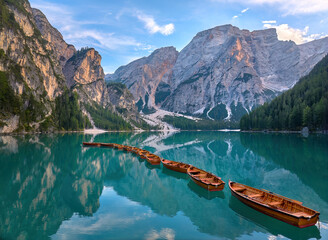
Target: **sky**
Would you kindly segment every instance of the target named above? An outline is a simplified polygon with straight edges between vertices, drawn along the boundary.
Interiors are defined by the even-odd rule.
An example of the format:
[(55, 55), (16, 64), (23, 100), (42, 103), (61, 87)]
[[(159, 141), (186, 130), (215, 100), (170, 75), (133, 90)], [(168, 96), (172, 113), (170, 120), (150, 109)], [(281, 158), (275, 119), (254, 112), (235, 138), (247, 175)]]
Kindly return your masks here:
[(40, 9), (47, 17), (50, 23), (61, 32), (66, 42), (74, 45), (78, 50), (82, 47), (93, 47), (102, 55), (102, 63), (105, 73), (113, 73), (117, 68), (141, 57), (150, 55), (152, 51), (160, 47), (173, 46), (180, 52), (198, 32), (224, 24), (231, 24), (241, 29), (247, 29), (251, 31), (269, 28), (276, 28), (279, 40), (292, 40), (296, 43), (300, 44), (320, 38), (328, 36), (328, 0), (188, 0), (66, 0), (30, 0), (31, 6)]

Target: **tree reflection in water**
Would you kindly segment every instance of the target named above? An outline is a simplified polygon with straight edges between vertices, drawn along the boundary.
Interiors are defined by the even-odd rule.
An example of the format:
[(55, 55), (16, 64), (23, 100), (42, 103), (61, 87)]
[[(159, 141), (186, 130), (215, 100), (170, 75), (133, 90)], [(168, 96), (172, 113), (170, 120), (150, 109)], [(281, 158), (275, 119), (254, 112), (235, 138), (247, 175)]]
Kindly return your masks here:
[[(183, 214), (197, 227), (197, 231), (221, 238), (235, 239), (254, 232), (299, 239), (320, 238), (320, 233), (317, 227), (299, 229), (266, 216), (251, 209), (231, 197), (228, 187), (221, 192), (210, 193), (191, 182), (187, 175), (161, 168), (152, 168), (144, 161), (132, 154), (105, 148), (83, 148), (81, 142), (90, 140), (92, 136), (78, 134), (50, 135), (0, 136), (0, 237), (7, 239), (43, 239), (56, 233), (64, 220), (74, 221), (76, 215), (92, 218), (101, 207), (99, 200), (105, 187), (114, 190), (117, 195), (151, 209), (152, 214), (172, 218)], [(305, 205), (320, 211), (322, 221), (326, 224), (328, 211), (327, 194), (322, 183), (327, 182), (327, 166), (324, 156), (327, 156), (327, 139), (319, 137), (304, 139), (294, 135), (257, 135), (242, 133), (203, 132), (182, 132), (173, 134), (153, 133), (113, 133), (94, 136), (94, 142), (112, 142), (141, 147), (168, 159), (189, 163), (218, 175), (226, 182), (230, 179), (260, 188), (264, 188), (303, 201)], [(309, 177), (310, 172), (316, 172), (315, 176)]]

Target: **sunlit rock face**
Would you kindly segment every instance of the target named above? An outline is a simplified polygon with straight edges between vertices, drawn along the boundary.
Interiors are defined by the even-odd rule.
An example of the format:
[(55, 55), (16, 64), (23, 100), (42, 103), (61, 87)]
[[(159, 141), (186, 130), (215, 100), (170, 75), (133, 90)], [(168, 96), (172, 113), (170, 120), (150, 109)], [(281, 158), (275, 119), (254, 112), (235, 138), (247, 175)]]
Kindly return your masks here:
[(291, 88), (300, 78), (308, 73), (313, 67), (328, 51), (328, 38), (314, 41), (303, 45), (297, 45), (291, 41), (279, 41), (275, 29), (261, 30), (252, 32), (228, 25), (223, 25), (198, 33), (193, 39), (180, 53), (172, 72), (172, 93), (166, 100), (162, 107), (168, 110), (193, 114), (203, 114), (209, 117), (215, 118), (219, 117), (216, 113), (223, 105), (226, 111), (221, 117), (239, 119), (242, 113), (251, 110), (254, 106), (262, 104), (283, 91)]
[(155, 50), (151, 55), (132, 62), (131, 63), (116, 70), (114, 74), (108, 76), (108, 81), (116, 81), (124, 83), (132, 93), (139, 106), (140, 109), (147, 108), (151, 108), (161, 103), (169, 93), (170, 87), (170, 81), (173, 67), (177, 58), (178, 54), (177, 50), (173, 47), (166, 47)]
[[(57, 79), (63, 78), (61, 68), (57, 62), (57, 55), (52, 51), (51, 42), (45, 43), (44, 39), (39, 34), (36, 21), (33, 16), (34, 12), (27, 1), (21, 4), (25, 9), (26, 12), (23, 12), (12, 5), (5, 6), (8, 11), (13, 14), (16, 24), (14, 30), (12, 26), (4, 24), (0, 32), (0, 48), (3, 52), (0, 62), (0, 71), (10, 72), (9, 76), (10, 84), (14, 91), (20, 95), (24, 92), (33, 88), (35, 97), (39, 99), (39, 95), (45, 95), (48, 99), (52, 100), (61, 93), (61, 89), (64, 84)], [(16, 64), (16, 75), (12, 69), (14, 64)], [(19, 79), (18, 74), (19, 72), (22, 78), (23, 79)], [(49, 107), (46, 103), (46, 108)]]
[(151, 106), (156, 105), (166, 110), (217, 119), (224, 119), (239, 120), (244, 113), (263, 103), (272, 99), (283, 91), (291, 88), (300, 78), (308, 73), (318, 61), (322, 59), (328, 52), (328, 38), (317, 40), (297, 46), (293, 41), (278, 41), (276, 29), (271, 29), (255, 31), (242, 30), (231, 25), (223, 25), (198, 33), (185, 48), (178, 53), (173, 48), (164, 48), (157, 50), (148, 57), (140, 59), (120, 68), (112, 75), (107, 78), (111, 81), (120, 81), (126, 84), (133, 94), (137, 102), (142, 98), (142, 103)]
[[(22, 114), (9, 112), (4, 114), (0, 114), (0, 133), (7, 133), (19, 130), (29, 129), (38, 130), (38, 126), (46, 119), (44, 118), (51, 116), (52, 111), (55, 107), (55, 99), (63, 93), (65, 89), (69, 88), (78, 93), (80, 103), (90, 102), (94, 102), (102, 106), (110, 111), (116, 111), (116, 107), (111, 101), (111, 99), (119, 99), (130, 94), (123, 92), (110, 92), (104, 79), (104, 73), (101, 64), (101, 55), (94, 49), (83, 49), (77, 52), (74, 46), (65, 42), (61, 33), (50, 24), (46, 17), (40, 10), (32, 8), (27, 0), (23, 0), (12, 3), (5, 3), (2, 11), (11, 17), (11, 21), (5, 21), (1, 24), (0, 39), (0, 71), (8, 75), (8, 84), (16, 96), (23, 100), (21, 102), (22, 107), (19, 111), (25, 111), (31, 103), (38, 106), (39, 111), (36, 118), (32, 121), (27, 123), (21, 119)], [(128, 97), (120, 102), (119, 108), (123, 108), (127, 116), (136, 115), (135, 104), (133, 99)], [(129, 112), (132, 108), (133, 112)]]
[(47, 49), (52, 50), (53, 50), (53, 52), (57, 57), (57, 58), (60, 62), (61, 66), (65, 65), (66, 61), (72, 57), (76, 51), (74, 46), (72, 45), (67, 44), (64, 40), (62, 35), (58, 30), (51, 26), (46, 17), (40, 10), (33, 8), (32, 11), (35, 22), (43, 37), (48, 42), (47, 47)]

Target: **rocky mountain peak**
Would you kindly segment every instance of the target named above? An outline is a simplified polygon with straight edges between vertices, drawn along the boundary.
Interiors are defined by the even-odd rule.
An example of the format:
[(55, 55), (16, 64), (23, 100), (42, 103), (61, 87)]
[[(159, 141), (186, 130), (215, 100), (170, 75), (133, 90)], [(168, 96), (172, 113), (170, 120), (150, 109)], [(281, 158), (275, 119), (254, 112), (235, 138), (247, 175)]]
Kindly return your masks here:
[[(244, 114), (256, 106), (270, 100), (282, 92), (290, 88), (303, 76), (309, 72), (314, 65), (328, 53), (328, 45), (324, 39), (297, 46), (293, 41), (282, 41), (278, 40), (276, 29), (254, 30), (256, 31), (243, 30), (229, 24), (216, 27), (197, 33), (190, 43), (178, 53), (171, 50), (167, 52), (164, 48), (155, 51), (148, 57), (137, 60), (117, 70), (113, 75), (115, 80), (125, 83), (134, 95), (136, 101), (145, 106), (159, 107), (169, 111), (182, 113), (216, 119), (227, 119), (238, 120)], [(170, 64), (163, 65), (164, 61)]]
[(103, 69), (101, 65), (101, 57), (99, 53), (93, 48), (87, 48), (83, 49), (77, 51), (66, 63), (63, 69), (63, 72), (66, 78), (67, 84), (70, 88), (71, 87), (76, 84), (89, 84), (98, 80), (104, 80), (104, 74)]
[(168, 93), (159, 93), (163, 88), (165, 92), (170, 89), (168, 87), (172, 69), (178, 56), (178, 51), (173, 47), (165, 47), (156, 50), (149, 56), (136, 60), (125, 66), (123, 66), (116, 70), (114, 74), (110, 76), (111, 81), (118, 81), (124, 83), (129, 89), (138, 103), (140, 109), (154, 108), (158, 101), (162, 101), (162, 95)]
[(48, 42), (47, 45), (47, 49), (52, 51), (57, 57), (57, 58), (60, 62), (61, 66), (64, 66), (68, 59), (69, 59), (75, 54), (76, 50), (74, 46), (66, 43), (63, 38), (62, 34), (55, 28), (50, 24), (46, 17), (40, 10), (33, 8), (32, 9), (32, 13), (37, 26), (41, 33), (44, 39)]

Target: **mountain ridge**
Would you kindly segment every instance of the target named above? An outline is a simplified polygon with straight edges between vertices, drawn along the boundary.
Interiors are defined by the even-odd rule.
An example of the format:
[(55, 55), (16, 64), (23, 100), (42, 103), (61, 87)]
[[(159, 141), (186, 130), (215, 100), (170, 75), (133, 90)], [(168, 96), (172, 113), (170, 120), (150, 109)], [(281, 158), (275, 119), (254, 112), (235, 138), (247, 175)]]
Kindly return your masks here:
[[(242, 115), (250, 111), (256, 106), (261, 105), (295, 85), (299, 78), (307, 74), (317, 62), (321, 60), (328, 51), (328, 37), (300, 45), (296, 45), (293, 41), (279, 41), (275, 28), (250, 31), (227, 24), (199, 32), (193, 38), (181, 51), (177, 53), (177, 57), (171, 59), (173, 66), (165, 70), (169, 73), (164, 79), (159, 75), (154, 75), (157, 80), (157, 85), (148, 85), (148, 81), (143, 77), (146, 72), (140, 71), (130, 77), (128, 87), (132, 92), (136, 101), (142, 100), (141, 109), (154, 108), (161, 108), (168, 111), (181, 113), (194, 116), (220, 120), (227, 119), (238, 121)], [(148, 56), (121, 67), (111, 75), (110, 80), (126, 83), (126, 79), (120, 78), (127, 73), (135, 70), (134, 66), (138, 65), (139, 71), (144, 66), (151, 64), (162, 65), (161, 61), (151, 61)], [(132, 83), (144, 89), (143, 93), (133, 93)], [(152, 93), (157, 92), (158, 98)], [(151, 94), (154, 98), (148, 98)]]
[[(105, 82), (103, 69), (101, 65), (101, 56), (95, 49), (91, 48), (82, 49), (77, 51), (74, 46), (65, 42), (61, 33), (51, 25), (44, 14), (39, 10), (31, 7), (27, 0), (12, 1), (8, 0), (0, 0), (1, 15), (0, 34), (0, 84), (5, 87), (6, 91), (0, 91), (0, 133), (58, 130), (63, 130), (59, 116), (69, 117), (64, 126), (75, 126), (74, 130), (82, 129), (86, 126), (91, 124), (87, 122), (76, 123), (77, 118), (83, 122), (85, 118), (92, 117), (86, 110), (87, 106), (95, 112), (111, 112), (105, 115), (117, 119), (117, 123), (132, 120), (138, 124), (140, 118), (135, 106), (134, 100), (129, 97), (128, 90), (116, 91)], [(112, 124), (103, 124), (109, 119), (101, 119), (97, 116), (99, 123), (119, 129), (121, 128)], [(16, 103), (11, 107), (8, 97)], [(125, 97), (124, 101), (118, 100)], [(110, 101), (114, 99), (116, 104)], [(57, 106), (61, 103), (65, 106)]]

